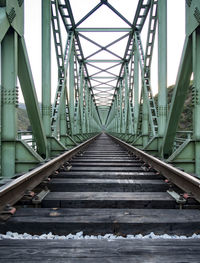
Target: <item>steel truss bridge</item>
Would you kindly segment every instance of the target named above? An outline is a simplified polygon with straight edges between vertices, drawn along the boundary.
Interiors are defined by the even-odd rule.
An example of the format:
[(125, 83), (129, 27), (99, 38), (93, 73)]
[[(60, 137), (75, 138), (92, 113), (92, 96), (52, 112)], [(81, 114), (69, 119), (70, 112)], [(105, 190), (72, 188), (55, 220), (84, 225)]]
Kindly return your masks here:
[[(27, 171), (72, 148), (103, 131), (165, 161), (183, 169), (187, 172), (200, 177), (200, 55), (200, 2), (196, 0), (186, 0), (186, 28), (185, 41), (170, 108), (167, 103), (167, 0), (138, 0), (137, 8), (130, 21), (107, 0), (98, 1), (82, 18), (78, 19), (73, 9), (73, 1), (67, 0), (42, 0), (42, 101), (41, 110), (38, 102), (24, 35), (24, 0), (0, 0), (1, 81), (1, 102), (0, 135), (1, 177), (9, 178)], [(16, 117), (18, 102), (18, 96), (17, 77), (19, 80), (32, 130), (32, 136), (31, 143), (18, 136)], [(178, 131), (178, 124), (190, 84), (192, 87), (192, 103), (191, 108), (193, 112), (192, 131)], [(89, 23), (91, 18), (102, 10), (109, 10), (110, 14), (120, 21), (119, 27), (112, 23), (104, 27), (94, 27)], [(158, 35), (158, 98), (156, 102), (152, 92), (151, 78), (154, 44)], [(58, 80), (53, 105), (51, 91), (51, 47), (55, 46)], [(148, 27), (145, 44), (140, 37), (146, 23)], [(109, 38), (112, 34), (112, 40), (105, 45), (99, 40)], [(54, 42), (51, 46), (51, 32)], [(63, 36), (67, 39), (63, 46)], [(189, 82), (193, 73), (193, 83)]]

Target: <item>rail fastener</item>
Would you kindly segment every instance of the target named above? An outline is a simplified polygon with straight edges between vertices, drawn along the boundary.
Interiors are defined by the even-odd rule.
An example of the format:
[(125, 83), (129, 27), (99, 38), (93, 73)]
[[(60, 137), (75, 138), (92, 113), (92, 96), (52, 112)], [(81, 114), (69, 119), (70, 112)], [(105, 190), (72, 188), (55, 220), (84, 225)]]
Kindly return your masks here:
[(41, 182), (45, 180), (53, 173), (58, 170), (60, 166), (67, 162), (82, 149), (85, 147), (99, 136), (99, 133), (91, 138), (70, 150), (51, 160), (34, 169), (4, 185), (0, 188), (0, 212), (5, 210), (4, 209), (8, 203), (11, 207), (13, 205), (23, 197), (28, 189), (30, 191), (40, 184)]
[(170, 182), (177, 186), (185, 192), (190, 194), (193, 198), (200, 202), (200, 180), (197, 178), (187, 173), (176, 168), (171, 165), (166, 163), (155, 157), (150, 155), (143, 151), (109, 134), (107, 135), (111, 137), (111, 138), (126, 149), (134, 154), (144, 162), (147, 163), (160, 174), (167, 178)]

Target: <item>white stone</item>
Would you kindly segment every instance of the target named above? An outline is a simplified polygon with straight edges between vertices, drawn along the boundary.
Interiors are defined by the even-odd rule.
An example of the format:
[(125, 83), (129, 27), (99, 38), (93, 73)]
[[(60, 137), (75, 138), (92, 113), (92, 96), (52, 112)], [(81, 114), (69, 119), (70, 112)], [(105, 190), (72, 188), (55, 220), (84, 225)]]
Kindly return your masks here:
[(0, 234), (0, 240), (7, 239), (50, 239), (59, 240), (76, 239), (74, 240), (81, 239), (97, 239), (101, 240), (103, 239), (111, 241), (118, 239), (200, 239), (200, 233), (199, 235), (194, 233), (193, 235), (188, 237), (186, 236), (181, 236), (164, 234), (162, 235), (157, 235), (152, 232), (146, 235), (139, 234), (135, 235), (130, 234), (125, 237), (121, 236), (117, 236), (109, 233), (104, 235), (105, 236), (99, 235), (96, 236), (92, 235), (85, 235), (84, 236), (83, 231), (81, 231), (75, 234), (69, 234), (65, 236), (53, 235), (50, 231), (47, 235), (46, 233), (41, 235), (31, 235), (27, 233), (21, 234), (15, 233), (17, 232), (11, 232), (9, 231), (5, 234)]

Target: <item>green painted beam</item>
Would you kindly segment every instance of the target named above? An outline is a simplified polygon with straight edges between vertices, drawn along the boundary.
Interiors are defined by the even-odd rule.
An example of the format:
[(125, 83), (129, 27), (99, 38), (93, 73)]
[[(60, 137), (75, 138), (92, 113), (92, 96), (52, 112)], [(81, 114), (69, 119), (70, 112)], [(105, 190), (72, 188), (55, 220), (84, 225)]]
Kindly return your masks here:
[(158, 128), (159, 144), (159, 148), (161, 147), (162, 139), (164, 135), (167, 121), (167, 1), (163, 0), (159, 0), (158, 3)]
[(139, 114), (139, 63), (138, 52), (134, 52), (134, 93), (133, 91), (134, 99), (134, 131), (135, 135), (137, 133), (137, 129)]
[(129, 101), (129, 95), (128, 78), (128, 73), (129, 75), (128, 69), (128, 65), (125, 65), (124, 72), (124, 131), (126, 134), (129, 125), (128, 121), (128, 117)]
[(40, 111), (36, 93), (33, 79), (30, 65), (24, 38), (23, 37), (19, 37), (18, 46), (18, 75), (23, 95), (25, 102), (28, 115), (32, 128), (34, 138), (35, 138), (37, 146), (37, 150), (40, 155), (44, 158), (46, 157), (47, 153), (47, 143), (44, 130)]
[(45, 132), (46, 136), (51, 136), (51, 1), (42, 0), (42, 118)]
[(79, 105), (80, 117), (80, 121), (79, 126), (80, 124), (80, 130), (82, 134), (83, 132), (83, 127), (84, 123), (83, 118), (83, 109), (84, 103), (83, 98), (84, 82), (84, 78), (83, 67), (81, 64), (80, 68), (79, 83), (80, 83), (79, 92)]
[(75, 100), (75, 86), (74, 69), (74, 43), (73, 41), (69, 62), (69, 110), (70, 114), (71, 130), (73, 136), (74, 132), (74, 110), (75, 104), (74, 106)]
[(78, 32), (132, 32), (133, 29), (131, 28), (94, 28), (90, 27), (92, 28), (76, 28), (75, 31)]
[(110, 59), (106, 60), (107, 59), (101, 59), (103, 60), (99, 59), (95, 60), (96, 59), (92, 59), (90, 60), (84, 60), (85, 63), (121, 63), (124, 61), (122, 60), (115, 60), (113, 59), (114, 60)]
[(98, 77), (90, 77), (91, 80), (96, 79), (113, 79), (114, 80), (118, 78), (117, 76), (98, 76), (100, 77), (96, 76)]
[[(142, 133), (143, 143), (143, 147), (144, 147), (148, 144), (149, 130), (149, 115), (148, 104), (146, 100), (148, 100), (143, 96), (142, 113)], [(142, 89), (144, 90), (144, 88)], [(144, 95), (144, 91), (143, 92)]]
[(2, 173), (3, 177), (11, 177), (15, 175), (15, 152), (16, 154), (15, 142), (17, 135), (17, 120), (16, 116), (17, 98), (18, 100), (16, 87), (17, 77), (17, 61), (18, 53), (17, 55), (18, 41), (18, 36), (16, 32), (12, 29), (10, 29), (5, 36), (1, 44), (1, 80), (2, 88), (1, 86), (2, 100), (2, 110), (1, 114), (2, 134), (2, 150), (1, 154), (2, 160), (1, 158)]
[(192, 72), (192, 42), (191, 37), (186, 36), (183, 50), (181, 60), (177, 77), (176, 84), (174, 90), (168, 119), (167, 123), (163, 142), (162, 153), (165, 158), (169, 157), (172, 154), (173, 146), (174, 141), (178, 125), (179, 118), (183, 108), (184, 102), (186, 98), (187, 92), (189, 85)]
[(1, 24), (0, 29), (0, 42), (2, 41), (4, 37), (10, 26), (9, 22), (8, 21), (7, 15), (5, 9), (6, 8), (0, 8), (0, 26)]
[[(59, 124), (60, 128), (60, 137), (65, 136), (67, 134), (67, 130), (66, 115), (66, 89), (65, 89), (63, 94), (62, 101), (60, 103), (60, 126)], [(62, 140), (61, 141), (63, 144)]]
[(193, 48), (192, 52), (193, 60), (193, 72), (194, 76), (193, 85), (193, 101), (194, 105), (193, 114), (193, 138), (195, 141), (195, 148), (194, 152), (195, 158), (195, 172), (200, 178), (200, 126), (199, 122), (200, 110), (200, 33), (199, 29), (195, 30), (192, 34), (192, 44)]

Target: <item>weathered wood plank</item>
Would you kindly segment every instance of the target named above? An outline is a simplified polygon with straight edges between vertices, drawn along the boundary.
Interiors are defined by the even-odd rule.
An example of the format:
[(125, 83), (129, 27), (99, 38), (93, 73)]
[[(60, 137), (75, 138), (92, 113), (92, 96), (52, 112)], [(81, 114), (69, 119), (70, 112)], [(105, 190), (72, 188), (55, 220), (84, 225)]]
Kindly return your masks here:
[(109, 163), (107, 162), (97, 162), (99, 163), (91, 162), (82, 162), (74, 161), (76, 162), (71, 162), (72, 166), (74, 166), (79, 167), (79, 166), (83, 167), (87, 166), (89, 170), (92, 167), (100, 167), (102, 166), (107, 168), (108, 167), (114, 168), (115, 167), (123, 167), (127, 168), (128, 166), (128, 168), (135, 167), (140, 167), (144, 164), (141, 162), (114, 162), (110, 161)]
[(109, 171), (114, 172), (114, 171), (118, 172), (120, 171), (124, 171), (128, 172), (128, 171), (132, 172), (130, 171), (136, 171), (141, 172), (144, 170), (140, 167), (135, 166), (129, 167), (122, 167), (124, 166), (118, 167), (104, 167), (100, 166), (90, 167), (76, 166), (78, 167), (74, 166), (71, 169), (71, 171)]
[(109, 191), (112, 192), (145, 192), (143, 191), (150, 192), (160, 192), (165, 191), (170, 187), (162, 180), (138, 180), (126, 179), (128, 180), (120, 179), (90, 179), (84, 178), (86, 179), (52, 179), (49, 184), (48, 187), (53, 193), (53, 191), (66, 192), (88, 192), (92, 191), (105, 192)]
[(106, 240), (27, 240), (1, 240), (0, 245), (1, 251), (0, 262), (37, 262), (41, 261), (44, 262), (67, 262), (71, 263), (82, 262), (107, 262), (112, 263), (117, 262), (128, 262), (145, 263), (149, 262), (180, 263), (186, 262), (195, 263), (199, 262), (200, 253), (199, 248), (200, 244), (200, 240), (116, 240), (111, 242)]
[(122, 157), (124, 158), (118, 157), (114, 157), (104, 158), (106, 157), (98, 158), (87, 158), (83, 156), (81, 157), (77, 157), (72, 159), (71, 162), (72, 163), (78, 161), (86, 163), (93, 162), (121, 162), (134, 163), (138, 162), (138, 161), (132, 158), (128, 157)]
[(78, 208), (76, 207), (85, 208), (159, 208), (163, 207), (168, 208), (174, 208), (176, 204), (173, 198), (169, 194), (160, 192), (155, 193), (147, 192), (88, 192), (51, 192), (43, 199), (42, 206), (45, 207), (65, 207)]
[(155, 174), (155, 172), (142, 171), (138, 172), (139, 171), (133, 172), (128, 172), (124, 171), (118, 172), (106, 171), (102, 172), (86, 171), (71, 171), (71, 170), (67, 172), (59, 172), (59, 174), (53, 175), (53, 178), (97, 178), (102, 179), (100, 178), (115, 179), (158, 179), (163, 178), (162, 176)]

